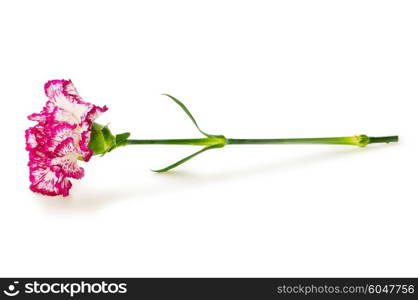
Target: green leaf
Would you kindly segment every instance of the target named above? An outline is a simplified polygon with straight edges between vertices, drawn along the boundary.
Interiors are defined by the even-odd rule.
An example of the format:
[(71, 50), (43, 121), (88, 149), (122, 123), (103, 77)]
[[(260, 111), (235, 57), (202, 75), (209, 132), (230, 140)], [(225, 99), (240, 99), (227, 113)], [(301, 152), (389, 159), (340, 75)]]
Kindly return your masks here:
[(194, 124), (197, 129), (204, 135), (208, 137), (211, 137), (212, 135), (205, 132), (201, 130), (196, 121), (190, 112), (184, 104), (179, 100), (172, 96), (168, 94), (161, 94), (168, 97), (181, 107), (183, 111), (184, 111)]
[(208, 150), (212, 149), (219, 148), (223, 147), (223, 145), (216, 144), (214, 145), (208, 146), (180, 160), (175, 163), (168, 166), (164, 168), (156, 170), (151, 170), (154, 172), (163, 173), (161, 172), (166, 172), (186, 162), (196, 156)]
[(125, 144), (126, 140), (129, 138), (130, 134), (130, 132), (124, 132), (126, 133), (117, 134), (115, 138), (116, 138), (116, 146), (120, 146)]

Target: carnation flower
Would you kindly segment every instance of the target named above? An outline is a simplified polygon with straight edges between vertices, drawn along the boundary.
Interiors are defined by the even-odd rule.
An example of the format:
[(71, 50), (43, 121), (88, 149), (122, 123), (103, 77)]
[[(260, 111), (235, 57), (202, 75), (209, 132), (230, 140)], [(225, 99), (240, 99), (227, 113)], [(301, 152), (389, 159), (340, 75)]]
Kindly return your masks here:
[(36, 121), (36, 125), (26, 130), (26, 148), (29, 152), (30, 190), (51, 196), (58, 195), (68, 196), (71, 186), (70, 178), (79, 179), (84, 176), (84, 169), (78, 165), (79, 159), (88, 162), (93, 154), (88, 145), (90, 141), (92, 124), (99, 115), (107, 110), (106, 106), (100, 107), (82, 100), (73, 84), (70, 80), (53, 80), (45, 83), (45, 93), (49, 99), (42, 111), (28, 116), (29, 120)]
[(68, 196), (72, 185), (70, 179), (81, 179), (84, 175), (84, 169), (78, 165), (79, 161), (88, 162), (93, 155), (99, 154), (103, 155), (119, 147), (129, 145), (148, 145), (152, 144), (169, 145), (186, 145), (203, 146), (203, 148), (168, 166), (154, 171), (159, 172), (165, 172), (177, 167), (208, 150), (221, 148), (227, 145), (264, 144), (321, 144), (348, 145), (364, 147), (368, 144), (398, 142), (398, 136), (371, 137), (364, 135), (359, 135), (346, 137), (267, 139), (239, 139), (227, 138), (222, 135), (213, 135), (201, 130), (193, 116), (183, 103), (172, 96), (164, 94), (181, 108), (191, 120), (197, 129), (205, 137), (186, 139), (153, 139), (147, 140), (129, 139), (130, 132), (113, 135), (108, 127), (94, 122), (97, 117), (107, 110), (106, 106), (100, 107), (82, 100), (72, 82), (68, 80), (53, 80), (45, 83), (45, 93), (48, 98), (46, 105), (40, 113), (35, 113), (28, 116), (29, 120), (36, 121), (36, 125), (26, 130), (26, 148), (29, 152), (30, 189), (41, 194), (53, 196), (59, 195)]

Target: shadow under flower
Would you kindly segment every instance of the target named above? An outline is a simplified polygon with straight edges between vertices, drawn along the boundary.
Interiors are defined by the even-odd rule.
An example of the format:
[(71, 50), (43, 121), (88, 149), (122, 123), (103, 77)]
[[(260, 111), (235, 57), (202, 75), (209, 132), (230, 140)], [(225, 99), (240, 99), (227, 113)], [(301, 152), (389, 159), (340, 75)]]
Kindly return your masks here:
[(360, 149), (356, 148), (328, 150), (329, 151), (319, 150), (312, 154), (306, 155), (302, 157), (293, 158), (278, 162), (267, 163), (260, 165), (249, 166), (242, 168), (208, 174), (203, 174), (181, 170), (173, 170), (167, 173), (159, 173), (153, 175), (163, 177), (166, 182), (164, 188), (160, 188), (162, 183), (146, 186), (134, 185), (121, 188), (111, 187), (104, 187), (99, 190), (88, 189), (84, 186), (78, 186), (71, 196), (60, 199), (55, 198), (41, 197), (46, 199), (41, 199), (47, 209), (69, 212), (88, 212), (96, 210), (106, 205), (121, 201), (148, 197), (159, 194), (169, 194), (176, 190), (187, 188), (191, 184), (195, 186), (211, 184), (219, 181), (232, 180), (244, 177), (253, 176), (260, 174), (283, 172), (306, 165), (314, 163), (319, 163), (323, 161), (336, 159), (350, 155), (357, 155), (365, 152), (393, 146), (394, 145), (377, 145)]

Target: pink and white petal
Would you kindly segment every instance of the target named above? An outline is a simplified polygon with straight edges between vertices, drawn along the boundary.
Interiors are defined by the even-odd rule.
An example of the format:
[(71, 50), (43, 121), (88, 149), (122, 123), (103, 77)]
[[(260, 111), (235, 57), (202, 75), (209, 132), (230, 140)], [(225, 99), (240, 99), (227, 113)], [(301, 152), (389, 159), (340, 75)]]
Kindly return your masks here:
[(94, 153), (87, 147), (90, 141), (91, 125), (99, 115), (107, 110), (107, 106), (99, 107), (82, 100), (72, 82), (68, 80), (53, 80), (45, 84), (45, 92), (48, 97), (46, 105), (40, 113), (31, 114), (28, 118), (39, 123), (25, 132), (26, 142), (26, 148), (29, 152), (29, 163), (31, 190), (51, 196), (58, 195), (68, 196), (71, 183), (67, 177), (79, 179), (84, 176), (84, 169), (78, 166), (78, 159), (89, 160)]
[(68, 84), (69, 82), (69, 80), (49, 80), (44, 86), (45, 93), (48, 98), (52, 98), (52, 99), (61, 95), (63, 95), (64, 91), (64, 86)]
[(93, 151), (89, 149), (88, 145), (89, 145), (91, 133), (91, 131), (90, 130), (82, 132), (81, 137), (81, 139), (79, 143), (79, 151), (85, 162), (88, 162), (91, 158), (93, 155)]
[(55, 120), (61, 122), (66, 122), (70, 124), (79, 124), (83, 121), (90, 110), (92, 105), (85, 103), (79, 103), (70, 101), (71, 96), (64, 96), (57, 98), (54, 104), (57, 108), (53, 115)]
[(30, 151), (43, 146), (45, 142), (45, 138), (44, 127), (40, 125), (36, 125), (36, 126), (30, 128), (25, 131), (26, 145), (26, 150)]
[(28, 164), (30, 171), (30, 178), (31, 182), (33, 181), (31, 176), (33, 171), (42, 168), (44, 169), (50, 166), (50, 161), (46, 154), (41, 150), (36, 149), (34, 150), (29, 152), (29, 160)]
[(53, 126), (50, 126), (46, 127), (46, 131), (47, 141), (46, 145), (45, 150), (50, 151), (55, 151), (58, 145), (68, 138), (72, 138), (73, 136), (73, 132), (76, 126), (75, 125), (71, 125), (67, 123), (60, 123)]
[(35, 150), (29, 152), (29, 164), (28, 162), (30, 176), (29, 177), (31, 183), (30, 188), (32, 191), (51, 196), (61, 195), (66, 196), (69, 194), (69, 190), (71, 187), (71, 182), (67, 179), (65, 177), (60, 167), (55, 166), (51, 165), (51, 160), (46, 153), (42, 150), (35, 149)]
[(76, 147), (74, 143), (74, 139), (72, 137), (68, 137), (60, 143), (55, 149), (53, 153), (54, 157), (61, 157), (74, 153), (78, 155), (77, 150), (76, 152)]
[(63, 196), (63, 197), (67, 197), (69, 194), (69, 190), (71, 189), (72, 185), (71, 181), (66, 178), (64, 178), (62, 182), (60, 184), (59, 188)]
[(94, 121), (97, 118), (103, 113), (107, 111), (108, 109), (108, 107), (106, 106), (101, 107), (97, 106), (93, 105), (95, 106), (87, 113), (85, 120), (91, 125)]
[(47, 114), (46, 114), (43, 112), (39, 113), (34, 113), (28, 116), (28, 119), (32, 121), (43, 122), (45, 122), (47, 119)]
[(56, 121), (62, 122), (66, 122), (70, 124), (79, 124), (83, 115), (85, 114), (86, 109), (80, 105), (76, 104), (69, 104), (74, 107), (73, 108), (69, 107), (62, 108), (60, 107), (54, 115)]
[(78, 179), (80, 179), (85, 176), (84, 175), (84, 169), (77, 164), (77, 160), (74, 156), (69, 155), (62, 157), (58, 157), (51, 160), (51, 164), (55, 166), (60, 167), (63, 174), (67, 177)]
[[(64, 122), (68, 122), (70, 124), (79, 124), (84, 119), (87, 114), (94, 106), (92, 104), (82, 101), (76, 92), (75, 88), (70, 81), (66, 80), (53, 80), (45, 83), (45, 93), (49, 99), (46, 106), (49, 113), (53, 113), (54, 109), (54, 117), (56, 121)], [(56, 111), (55, 108), (55, 107), (59, 108)]]
[(63, 80), (51, 80), (47, 82), (44, 86), (45, 94), (46, 94), (48, 98), (53, 98), (57, 96), (62, 94), (67, 95), (71, 95), (79, 97), (78, 91), (77, 90), (71, 80), (67, 80), (61, 79)]
[(60, 167), (62, 171), (65, 176), (77, 179), (83, 178), (84, 174), (84, 169), (78, 166), (78, 159), (80, 155), (77, 151), (76, 147), (72, 138), (68, 138), (57, 146), (54, 152), (54, 157), (51, 161), (51, 165)]
[(39, 146), (38, 142), (37, 141), (36, 136), (30, 129), (33, 129), (31, 128), (29, 129), (25, 131), (26, 145), (26, 150), (28, 150), (29, 151), (34, 149)]
[(70, 95), (73, 95), (79, 97), (78, 91), (77, 90), (73, 84), (71, 80), (67, 80), (63, 86), (64, 88), (64, 93), (66, 93)]
[(58, 168), (50, 167), (42, 168), (40, 167), (35, 169), (31, 170), (31, 183), (30, 188), (32, 191), (51, 196), (55, 196), (59, 195), (68, 196), (71, 186), (71, 182), (65, 178), (64, 174), (57, 169)]
[(80, 124), (81, 139), (79, 142), (79, 149), (83, 157), (84, 161), (89, 161), (93, 154), (93, 150), (92, 152), (88, 147), (90, 141), (91, 133), (91, 127), (96, 118), (100, 116), (103, 113), (109, 109), (105, 105), (104, 107), (94, 106), (94, 107), (88, 114), (85, 120)]
[(69, 191), (72, 185), (70, 181), (66, 178), (61, 176), (62, 177), (48, 177), (48, 174), (53, 174), (54, 172), (49, 171), (44, 177), (44, 179), (36, 183), (30, 184), (30, 189), (35, 192), (50, 196), (57, 196), (62, 195), (65, 197), (69, 195)]

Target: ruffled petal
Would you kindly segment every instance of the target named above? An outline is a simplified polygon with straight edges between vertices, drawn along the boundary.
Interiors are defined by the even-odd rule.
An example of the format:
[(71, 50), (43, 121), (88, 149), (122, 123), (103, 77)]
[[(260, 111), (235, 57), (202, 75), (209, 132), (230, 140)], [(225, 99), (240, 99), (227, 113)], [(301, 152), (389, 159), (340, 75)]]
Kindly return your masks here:
[(68, 196), (69, 194), (69, 190), (72, 185), (70, 181), (66, 178), (65, 178), (63, 174), (54, 170), (50, 168), (46, 168), (44, 169), (40, 168), (33, 171), (32, 174), (33, 180), (30, 188), (32, 191), (40, 193), (51, 196), (55, 196), (59, 195)]
[(107, 111), (108, 109), (108, 107), (106, 106), (101, 107), (97, 106), (94, 106), (88, 113), (86, 116), (85, 120), (91, 125), (94, 121), (97, 118), (103, 113)]
[(93, 151), (89, 149), (88, 145), (89, 145), (91, 135), (91, 131), (89, 130), (87, 130), (81, 133), (81, 139), (79, 143), (80, 153), (83, 158), (84, 162), (88, 162), (93, 155)]
[(75, 128), (75, 125), (71, 125), (67, 123), (59, 123), (54, 125), (46, 127), (45, 128), (47, 138), (45, 151), (55, 151), (58, 145), (68, 138), (73, 136), (73, 132)]
[(67, 196), (72, 183), (67, 178), (81, 179), (84, 175), (84, 169), (78, 166), (78, 159), (88, 162), (94, 153), (87, 147), (90, 141), (91, 127), (94, 121), (99, 115), (107, 110), (106, 106), (100, 107), (84, 101), (79, 95), (71, 80), (51, 80), (45, 84), (45, 92), (48, 98), (46, 105), (40, 113), (35, 113), (28, 116), (29, 120), (39, 123), (25, 131), (26, 143), (26, 148), (29, 152), (29, 169), (31, 185), (30, 190), (51, 196), (60, 195)]
[(84, 169), (78, 166), (78, 158), (80, 155), (77, 150), (74, 144), (74, 140), (70, 137), (65, 140), (57, 146), (54, 152), (54, 157), (51, 161), (51, 165), (60, 167), (62, 171), (65, 176), (77, 179), (83, 178), (84, 174)]
[[(78, 93), (70, 80), (49, 80), (44, 86), (45, 93), (48, 98), (53, 100), (65, 94), (66, 95), (78, 95)], [(70, 92), (68, 91), (76, 91), (74, 92)], [(69, 86), (68, 88), (66, 87)]]
[(45, 83), (45, 93), (49, 99), (46, 106), (46, 110), (53, 115), (55, 120), (61, 122), (66, 122), (70, 124), (80, 124), (86, 117), (89, 112), (93, 109), (94, 105), (83, 101), (79, 96), (71, 81), (65, 80), (53, 80)]
[(78, 91), (77, 90), (73, 84), (71, 80), (63, 80), (66, 82), (63, 85), (64, 89), (64, 93), (68, 93), (66, 94), (71, 95), (79, 97)]
[(45, 122), (46, 121), (48, 116), (45, 112), (40, 112), (42, 113), (34, 113), (28, 116), (28, 119), (32, 121), (43, 122)]
[(103, 113), (109, 109), (106, 106), (102, 107), (94, 106), (94, 108), (88, 113), (85, 121), (80, 125), (81, 137), (80, 141), (79, 142), (79, 149), (84, 161), (89, 161), (93, 154), (93, 150), (92, 152), (88, 147), (90, 141), (91, 133), (91, 127), (96, 118), (100, 116)]
[(26, 150), (30, 151), (38, 148), (43, 146), (46, 140), (45, 138), (45, 134), (44, 127), (39, 125), (30, 128), (25, 131), (26, 145)]
[(60, 195), (67, 196), (71, 187), (71, 184), (58, 167), (55, 167), (50, 164), (50, 159), (41, 151), (34, 151), (30, 152), (30, 160), (28, 164), (30, 171), (30, 176), (29, 178), (31, 183), (30, 188), (33, 191), (52, 196)]

